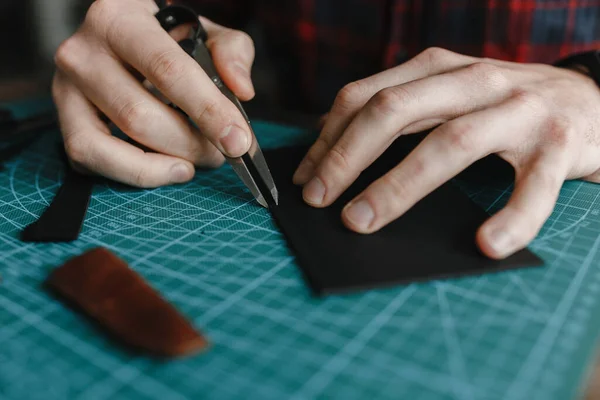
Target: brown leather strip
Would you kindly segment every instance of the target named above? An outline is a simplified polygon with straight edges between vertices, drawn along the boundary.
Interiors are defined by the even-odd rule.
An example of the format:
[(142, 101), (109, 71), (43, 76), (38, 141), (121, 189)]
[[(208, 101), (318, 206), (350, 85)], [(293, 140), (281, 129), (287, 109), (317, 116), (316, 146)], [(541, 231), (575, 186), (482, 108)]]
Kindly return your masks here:
[(87, 314), (96, 320), (107, 330), (127, 345), (151, 354), (164, 357), (185, 356), (198, 352), (207, 346), (207, 341), (172, 305), (167, 302), (122, 260), (105, 248), (97, 248), (72, 259), (52, 272), (47, 281), (50, 287), (68, 300), (73, 302)]

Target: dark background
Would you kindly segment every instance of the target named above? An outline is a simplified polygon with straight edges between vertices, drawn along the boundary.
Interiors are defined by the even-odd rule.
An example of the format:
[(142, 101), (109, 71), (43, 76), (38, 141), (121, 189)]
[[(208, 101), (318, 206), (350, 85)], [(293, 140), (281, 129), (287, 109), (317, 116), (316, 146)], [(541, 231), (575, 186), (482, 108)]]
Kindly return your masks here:
[(52, 59), (56, 47), (77, 28), (91, 0), (0, 0), (0, 101), (5, 101), (17, 98), (27, 97), (48, 91), (53, 70)]

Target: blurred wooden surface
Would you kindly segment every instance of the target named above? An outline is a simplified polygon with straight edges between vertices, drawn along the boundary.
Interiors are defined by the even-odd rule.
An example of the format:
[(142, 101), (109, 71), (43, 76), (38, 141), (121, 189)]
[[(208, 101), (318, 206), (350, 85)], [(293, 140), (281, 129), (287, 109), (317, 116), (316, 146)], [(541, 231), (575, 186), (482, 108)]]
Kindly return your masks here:
[(599, 357), (595, 364), (594, 370), (591, 374), (588, 380), (586, 392), (584, 399), (587, 400), (600, 400), (600, 359)]

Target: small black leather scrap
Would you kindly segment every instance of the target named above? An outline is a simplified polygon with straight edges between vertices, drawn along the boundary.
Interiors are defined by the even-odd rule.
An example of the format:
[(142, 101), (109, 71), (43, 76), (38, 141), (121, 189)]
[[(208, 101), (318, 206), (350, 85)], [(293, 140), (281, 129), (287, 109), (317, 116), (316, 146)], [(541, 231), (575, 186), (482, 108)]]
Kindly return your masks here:
[(286, 238), (313, 292), (318, 295), (359, 290), (432, 279), (445, 278), (542, 265), (543, 261), (528, 250), (523, 250), (504, 260), (492, 260), (481, 254), (475, 244), (476, 229), (490, 216), (451, 183), (445, 184), (417, 204), (404, 215), (376, 233), (364, 235), (350, 231), (341, 223), (341, 212), (344, 205), (376, 179), (400, 162), (408, 152), (406, 148), (396, 142), (369, 168), (358, 179), (332, 206), (319, 209), (308, 206), (302, 199), (301, 188), (292, 183), (292, 177), (295, 169), (308, 149), (304, 147), (283, 148), (264, 152), (279, 191), (279, 205), (271, 208), (271, 212)]
[(49, 206), (37, 221), (27, 226), (21, 233), (21, 240), (25, 242), (69, 242), (77, 239), (81, 230), (93, 189), (94, 181), (91, 177), (82, 175), (78, 173), (68, 166), (66, 175), (63, 183)]

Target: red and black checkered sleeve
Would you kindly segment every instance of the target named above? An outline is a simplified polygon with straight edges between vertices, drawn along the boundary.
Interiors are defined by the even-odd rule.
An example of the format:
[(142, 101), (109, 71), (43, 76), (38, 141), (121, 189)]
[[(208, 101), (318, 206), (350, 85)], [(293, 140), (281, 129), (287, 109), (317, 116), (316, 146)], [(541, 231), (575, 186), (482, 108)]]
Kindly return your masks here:
[(485, 55), (500, 58), (510, 58), (516, 61), (529, 62), (545, 62), (549, 63), (573, 53), (600, 48), (600, 2), (583, 0), (556, 1), (542, 0), (526, 0), (519, 2), (506, 2), (505, 6), (495, 5), (492, 18), (488, 18), (489, 25), (487, 38), (484, 49)]

